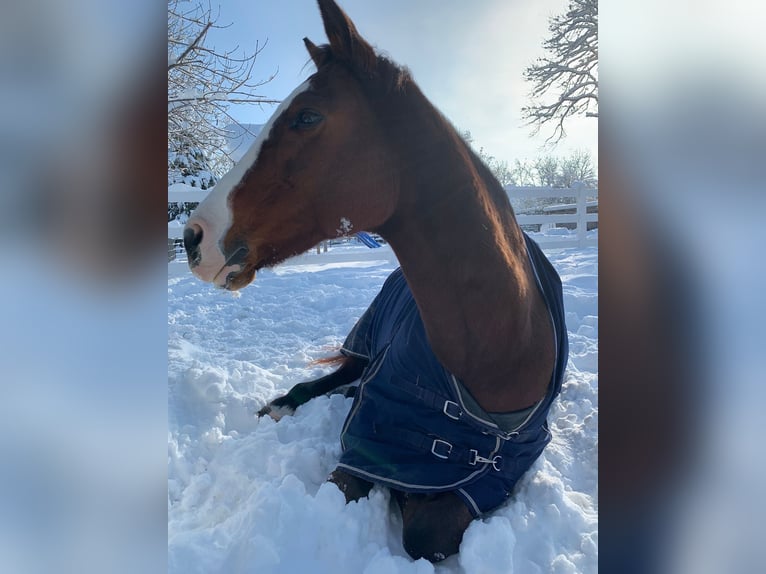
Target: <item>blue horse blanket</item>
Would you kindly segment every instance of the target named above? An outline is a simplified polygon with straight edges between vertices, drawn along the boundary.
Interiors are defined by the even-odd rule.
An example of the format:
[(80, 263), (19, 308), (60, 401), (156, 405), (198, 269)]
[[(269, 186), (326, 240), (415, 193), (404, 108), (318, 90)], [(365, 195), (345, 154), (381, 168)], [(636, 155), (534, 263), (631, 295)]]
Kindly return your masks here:
[(537, 244), (525, 234), (528, 255), (536, 276), (538, 286), (549, 309), (555, 336), (556, 362), (546, 395), (534, 408), (526, 409), (513, 428), (502, 428), (474, 402), (465, 400), (467, 391), (458, 380), (441, 365), (429, 345), (421, 317), (401, 269), (394, 271), (368, 309), (352, 329), (341, 350), (345, 355), (365, 358), (369, 361), (341, 434), (342, 452), (339, 467), (350, 474), (403, 492), (422, 493), (456, 492), (476, 518), (498, 507), (509, 497), (516, 483), (538, 457), (551, 438), (546, 418), (553, 400), (560, 391), (568, 356), (568, 343), (560, 278)]

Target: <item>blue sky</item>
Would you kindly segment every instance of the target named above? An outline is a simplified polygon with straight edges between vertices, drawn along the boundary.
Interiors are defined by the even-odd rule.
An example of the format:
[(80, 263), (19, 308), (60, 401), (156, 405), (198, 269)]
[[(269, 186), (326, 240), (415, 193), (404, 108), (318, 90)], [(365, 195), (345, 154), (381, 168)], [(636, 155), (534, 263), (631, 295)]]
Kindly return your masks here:
[[(476, 145), (503, 160), (533, 158), (544, 153), (567, 154), (576, 149), (586, 149), (597, 160), (597, 120), (588, 118), (570, 120), (567, 126), (568, 136), (556, 148), (541, 150), (546, 135), (530, 138), (530, 129), (523, 125), (519, 109), (528, 102), (527, 95), (531, 86), (522, 77), (523, 69), (543, 53), (541, 45), (547, 34), (548, 17), (565, 11), (567, 0), (473, 0), (469, 2), (454, 0), (341, 0), (341, 4), (365, 38), (400, 64), (408, 66), (424, 93), (460, 130), (471, 130)], [(254, 79), (263, 79), (279, 69), (276, 79), (261, 88), (262, 96), (281, 99), (314, 71), (301, 40), (305, 35), (316, 43), (324, 43), (326, 39), (315, 0), (226, 0), (220, 7), (219, 24), (232, 24), (228, 29), (216, 32), (211, 39), (218, 48), (231, 48), (237, 45), (248, 51), (254, 50), (256, 41), (268, 43), (256, 62)], [(232, 115), (243, 123), (265, 123), (274, 107), (238, 106), (232, 109)]]

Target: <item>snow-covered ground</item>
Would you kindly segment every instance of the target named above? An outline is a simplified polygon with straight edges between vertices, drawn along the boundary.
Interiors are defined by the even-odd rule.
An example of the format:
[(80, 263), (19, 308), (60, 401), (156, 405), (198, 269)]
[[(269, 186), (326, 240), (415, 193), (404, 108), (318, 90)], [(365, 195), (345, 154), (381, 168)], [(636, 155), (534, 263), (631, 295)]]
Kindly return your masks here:
[(425, 561), (412, 561), (401, 546), (401, 519), (386, 490), (375, 487), (369, 498), (347, 505), (336, 487), (325, 482), (340, 456), (340, 428), (352, 401), (337, 395), (315, 399), (278, 423), (268, 418), (257, 420), (253, 414), (265, 403), (298, 383), (324, 374), (328, 369), (310, 364), (337, 348), (397, 263), (388, 246), (374, 250), (361, 246), (338, 246), (323, 254), (307, 254), (260, 274), (239, 296), (217, 290), (176, 269), (168, 278), (169, 436), (168, 538), (170, 574), (216, 573), (220, 572), (368, 574), (409, 573), (588, 573), (597, 571), (597, 513), (598, 345), (597, 248), (548, 250), (549, 257), (563, 278), (571, 356), (563, 389), (549, 414), (553, 439), (506, 505), (468, 528), (459, 554), (435, 566)]

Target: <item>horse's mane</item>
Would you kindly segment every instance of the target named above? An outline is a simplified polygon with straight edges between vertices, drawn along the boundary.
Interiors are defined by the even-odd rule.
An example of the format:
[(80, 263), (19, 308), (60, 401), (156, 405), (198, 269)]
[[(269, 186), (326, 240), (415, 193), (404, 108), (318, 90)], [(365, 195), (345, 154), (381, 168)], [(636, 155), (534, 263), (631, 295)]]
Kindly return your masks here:
[[(403, 93), (409, 85), (413, 84), (412, 76), (408, 68), (398, 65), (388, 58), (375, 52), (377, 57), (371, 68), (363, 71), (353, 66), (348, 66), (349, 70), (365, 85), (369, 83), (375, 87), (376, 94), (384, 96), (396, 93)], [(329, 44), (317, 46), (321, 60), (318, 68), (335, 62), (345, 63), (335, 56)]]
[(471, 160), (476, 170), (485, 183), (488, 192), (498, 208), (505, 210), (510, 210), (513, 214), (513, 210), (507, 193), (496, 177), (489, 168), (467, 142), (464, 142), (469, 151)]

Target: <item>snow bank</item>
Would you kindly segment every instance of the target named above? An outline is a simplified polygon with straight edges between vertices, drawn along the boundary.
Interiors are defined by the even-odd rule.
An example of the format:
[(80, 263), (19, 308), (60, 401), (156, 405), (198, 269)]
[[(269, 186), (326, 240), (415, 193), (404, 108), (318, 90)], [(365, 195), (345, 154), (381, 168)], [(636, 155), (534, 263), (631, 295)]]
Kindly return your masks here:
[(369, 498), (347, 505), (338, 489), (325, 482), (340, 456), (339, 431), (352, 401), (339, 396), (317, 398), (277, 424), (270, 419), (257, 420), (253, 415), (263, 404), (299, 382), (328, 372), (309, 363), (337, 348), (396, 264), (389, 247), (373, 250), (353, 246), (337, 248), (326, 254), (307, 254), (271, 271), (265, 271), (238, 297), (216, 290), (186, 275), (168, 278), (169, 323), (169, 451), (168, 512), (169, 572), (181, 574), (224, 572), (369, 574), (410, 573), (596, 572), (597, 568), (597, 249), (559, 250), (548, 253), (563, 278), (571, 349), (570, 363), (562, 393), (550, 412), (553, 441), (520, 484), (510, 501), (484, 520), (474, 522), (467, 531), (459, 554), (436, 566), (408, 558), (401, 544), (401, 519), (386, 490), (375, 487)]

